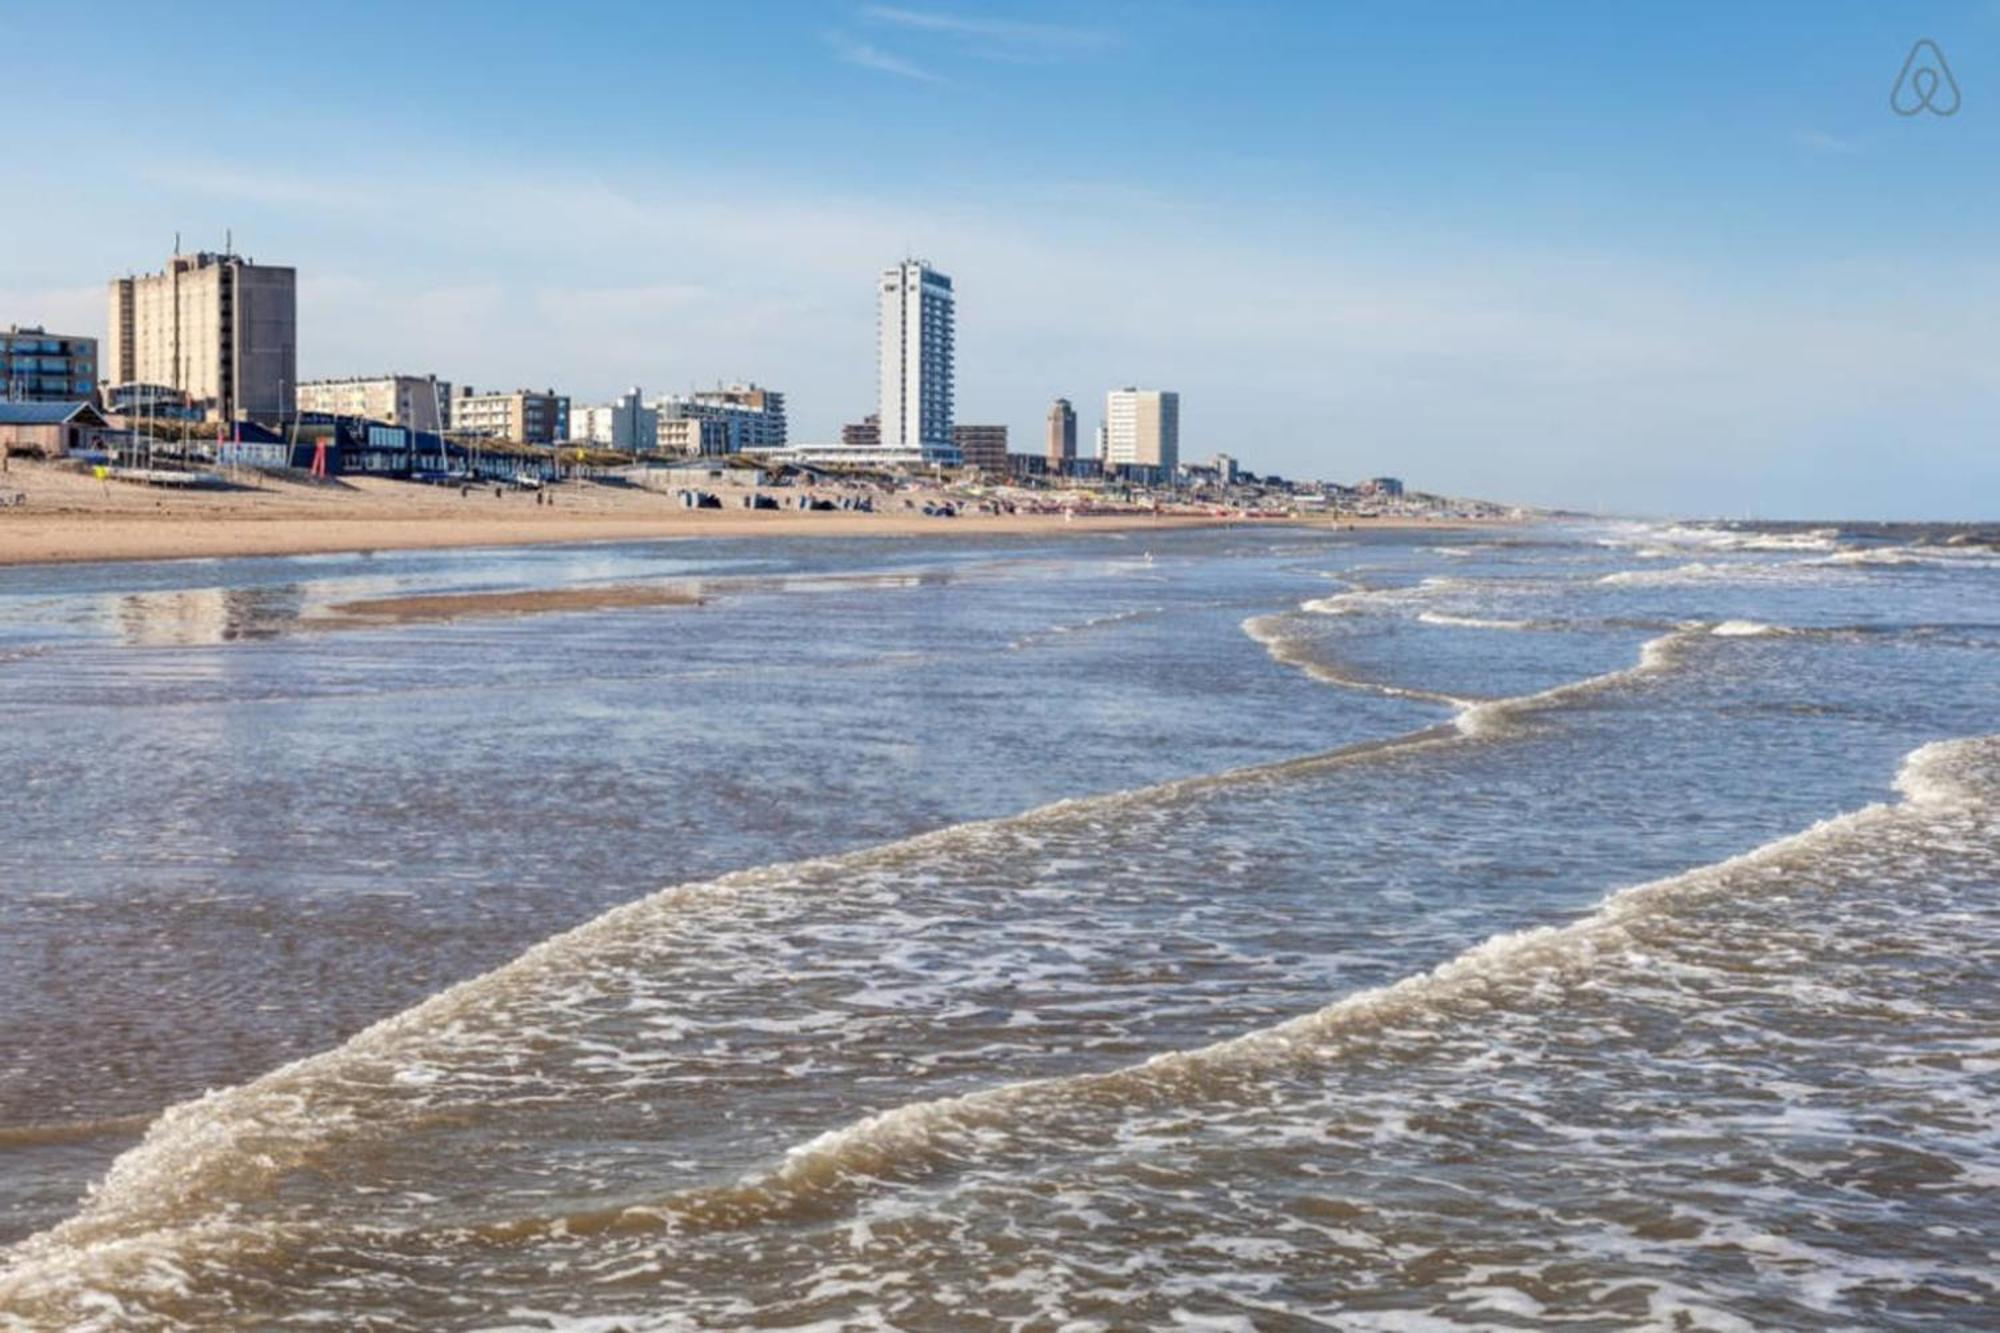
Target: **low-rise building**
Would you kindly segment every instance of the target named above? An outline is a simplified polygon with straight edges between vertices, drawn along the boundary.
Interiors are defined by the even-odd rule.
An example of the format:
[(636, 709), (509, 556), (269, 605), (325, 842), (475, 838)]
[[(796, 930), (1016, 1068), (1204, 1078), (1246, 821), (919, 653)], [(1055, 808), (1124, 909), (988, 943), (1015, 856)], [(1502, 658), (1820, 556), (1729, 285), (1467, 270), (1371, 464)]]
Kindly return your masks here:
[(693, 393), (690, 397), (695, 404), (733, 414), (740, 418), (737, 431), (741, 449), (759, 449), (782, 448), (788, 441), (788, 427), (784, 393), (749, 382), (737, 382)]
[(879, 414), (870, 413), (860, 423), (847, 423), (842, 426), (841, 445), (857, 448), (878, 448), (881, 442), (880, 419)]
[(382, 376), (337, 378), (303, 382), (297, 386), (296, 407), (300, 413), (322, 413), (336, 417), (354, 418), (432, 432), (451, 429), (452, 385), (434, 375), (388, 374)]
[(686, 457), (717, 456), (740, 451), (732, 446), (732, 435), (728, 421), (724, 418), (709, 416), (660, 415), (655, 423), (654, 450), (662, 454)]
[(203, 411), (185, 392), (167, 385), (148, 383), (106, 384), (101, 391), (101, 401), (106, 412), (112, 415), (149, 420), (180, 420), (191, 421), (203, 419)]
[(1008, 470), (1008, 428), (1004, 425), (983, 425), (955, 424), (952, 428), (952, 442), (960, 451), (964, 465), (990, 475), (1005, 475)]
[(786, 446), (788, 429), (783, 394), (757, 385), (741, 383), (657, 399), (651, 406), (659, 422), (692, 419), (719, 423), (724, 443), (718, 448), (704, 451), (729, 453), (778, 449)]
[(940, 468), (948, 465), (938, 451), (919, 447), (892, 447), (881, 445), (854, 445), (842, 443), (789, 445), (785, 449), (767, 451), (760, 456), (765, 463), (773, 465), (781, 464), (813, 468), (933, 474)]
[(48, 458), (57, 458), (73, 451), (103, 448), (110, 427), (104, 416), (88, 401), (79, 400), (70, 402), (0, 402), (0, 456), (33, 454)]
[(643, 402), (641, 390), (636, 386), (609, 405), (572, 408), (570, 422), (570, 440), (627, 452), (648, 452), (657, 448), (657, 411)]
[(12, 401), (72, 403), (95, 398), (98, 384), (98, 342), (94, 337), (48, 333), (42, 326), (14, 326), (0, 332), (0, 400)]
[(477, 393), (470, 385), (462, 387), (450, 408), (451, 429), (454, 434), (506, 440), (530, 444), (555, 444), (570, 439), (569, 398), (550, 389), (538, 392), (523, 389), (506, 392)]

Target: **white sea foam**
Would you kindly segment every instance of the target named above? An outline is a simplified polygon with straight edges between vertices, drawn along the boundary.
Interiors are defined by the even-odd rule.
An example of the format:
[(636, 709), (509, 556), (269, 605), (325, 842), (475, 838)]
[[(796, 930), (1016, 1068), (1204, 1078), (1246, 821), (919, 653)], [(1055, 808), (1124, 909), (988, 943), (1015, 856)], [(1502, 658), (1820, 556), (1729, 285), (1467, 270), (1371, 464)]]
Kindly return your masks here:
[(1769, 552), (1777, 553), (1829, 551), (1836, 549), (1839, 535), (1837, 529), (1823, 528), (1793, 532), (1765, 532), (1734, 530), (1699, 526), (1673, 525), (1653, 534), (1658, 541), (1682, 547), (1697, 547), (1721, 551)]
[(1459, 709), (1471, 708), (1477, 701), (1432, 690), (1363, 678), (1343, 672), (1315, 656), (1310, 642), (1287, 632), (1285, 616), (1277, 615), (1247, 617), (1241, 627), (1248, 636), (1263, 646), (1274, 661), (1301, 671), (1322, 683), (1360, 692), (1440, 704)]
[(1840, 551), (1812, 563), (1845, 566), (1933, 566), (1947, 568), (1965, 568), (2000, 564), (2000, 550), (1982, 546), (1901, 545), (1859, 547)]
[(1993, 800), (2000, 768), (2000, 735), (1926, 745), (1906, 758), (1897, 781), (1904, 805), (1868, 805), (1718, 863), (1611, 893), (1592, 913), (1566, 926), (1536, 928), (1497, 935), (1430, 971), (1343, 998), (1313, 1013), (1201, 1048), (1166, 1053), (1110, 1073), (1026, 1081), (959, 1096), (907, 1104), (826, 1133), (789, 1151), (777, 1168), (740, 1186), (770, 1197), (916, 1162), (944, 1141), (963, 1144), (967, 1132), (1001, 1125), (1017, 1133), (1024, 1119), (1077, 1104), (1156, 1099), (1179, 1083), (1228, 1070), (1250, 1070), (1300, 1059), (1319, 1060), (1348, 1033), (1364, 1032), (1439, 1007), (1444, 1001), (1483, 993), (1496, 979), (1540, 972), (1585, 972), (1601, 959), (1623, 956), (1632, 945), (1631, 924), (1731, 888), (1740, 872), (1776, 865), (1843, 836), (1889, 823), (1914, 810)]
[(1459, 615), (1444, 612), (1427, 610), (1418, 614), (1417, 618), (1420, 622), (1437, 626), (1508, 631), (1524, 631), (1540, 628), (1538, 622), (1525, 620), (1493, 618)]
[(1680, 629), (1652, 638), (1642, 645), (1637, 660), (1633, 665), (1531, 694), (1470, 704), (1454, 721), (1459, 730), (1470, 737), (1494, 737), (1524, 716), (1583, 698), (1668, 670), (1676, 662), (1679, 650), (1695, 636), (1696, 630)]
[(1631, 570), (1608, 573), (1596, 580), (1601, 585), (1655, 587), (1679, 584), (1725, 580), (1742, 576), (1745, 570), (1754, 570), (1755, 566), (1744, 564), (1723, 565), (1704, 562), (1692, 562), (1661, 570)]

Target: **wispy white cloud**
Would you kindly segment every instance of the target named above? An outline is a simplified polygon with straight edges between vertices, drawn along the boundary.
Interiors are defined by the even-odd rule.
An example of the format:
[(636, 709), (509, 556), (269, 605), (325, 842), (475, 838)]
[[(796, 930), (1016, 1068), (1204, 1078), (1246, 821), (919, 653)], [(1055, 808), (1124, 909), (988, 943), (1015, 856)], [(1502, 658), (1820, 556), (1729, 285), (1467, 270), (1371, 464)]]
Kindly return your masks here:
[(986, 46), (991, 53), (1018, 55), (1033, 52), (1048, 54), (1086, 50), (1111, 44), (1112, 35), (1100, 30), (1063, 25), (1025, 22), (959, 13), (872, 4), (861, 9), (862, 17), (872, 22), (923, 32), (947, 35)]
[(901, 57), (838, 32), (825, 33), (826, 42), (841, 61), (863, 68), (915, 81), (934, 83), (944, 82), (940, 76)]
[(1857, 141), (1817, 129), (1810, 128), (1797, 131), (1792, 136), (1795, 143), (1814, 152), (1828, 154), (1844, 155), (1856, 152), (1860, 146)]

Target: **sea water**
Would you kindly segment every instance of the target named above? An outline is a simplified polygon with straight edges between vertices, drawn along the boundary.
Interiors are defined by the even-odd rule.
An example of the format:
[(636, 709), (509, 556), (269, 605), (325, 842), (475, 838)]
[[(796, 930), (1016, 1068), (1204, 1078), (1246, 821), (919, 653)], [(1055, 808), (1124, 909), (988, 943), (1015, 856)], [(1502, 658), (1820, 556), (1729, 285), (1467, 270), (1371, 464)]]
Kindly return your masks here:
[[(1946, 529), (1580, 524), (1391, 534), (1266, 527), (1051, 538), (709, 542), (0, 570), (0, 1326), (27, 1328), (1384, 1327), (1993, 1327), (2000, 1209), (2000, 554)], [(703, 604), (335, 630), (325, 609), (364, 596), (636, 583), (687, 587)]]

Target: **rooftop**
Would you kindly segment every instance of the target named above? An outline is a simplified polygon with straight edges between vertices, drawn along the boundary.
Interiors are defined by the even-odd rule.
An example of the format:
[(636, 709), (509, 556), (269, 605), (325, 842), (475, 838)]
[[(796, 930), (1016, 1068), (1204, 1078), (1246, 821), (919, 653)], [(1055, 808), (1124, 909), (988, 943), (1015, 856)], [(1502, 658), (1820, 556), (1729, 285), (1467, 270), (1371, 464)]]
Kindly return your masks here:
[(22, 402), (0, 401), (0, 425), (26, 426), (31, 425), (57, 425), (80, 419), (90, 425), (103, 426), (107, 423), (88, 401), (64, 402)]

